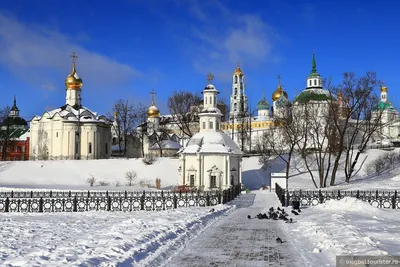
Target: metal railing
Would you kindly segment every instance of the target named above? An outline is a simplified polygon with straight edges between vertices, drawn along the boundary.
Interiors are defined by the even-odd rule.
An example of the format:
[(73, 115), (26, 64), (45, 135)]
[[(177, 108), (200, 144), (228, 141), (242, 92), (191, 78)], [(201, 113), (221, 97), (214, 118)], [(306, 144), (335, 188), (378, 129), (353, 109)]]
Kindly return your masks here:
[(18, 191), (0, 192), (0, 212), (73, 212), (96, 211), (137, 211), (141, 210), (152, 211), (156, 211), (172, 209), (183, 207), (206, 206), (213, 206), (219, 204), (224, 204), (236, 198), (240, 193), (240, 184), (237, 185), (223, 191), (178, 192), (166, 191)]
[[(299, 202), (300, 206), (313, 206), (324, 203), (328, 200), (332, 199), (337, 200), (343, 199), (345, 197), (353, 197), (369, 203), (370, 204), (375, 207), (382, 208), (400, 209), (400, 197), (398, 194), (397, 190), (390, 191), (386, 190), (365, 191), (359, 190), (350, 191), (338, 190), (289, 190), (289, 199), (288, 203), (292, 203), (295, 201)], [(286, 191), (276, 183), (275, 188), (276, 194), (282, 205), (285, 205)]]

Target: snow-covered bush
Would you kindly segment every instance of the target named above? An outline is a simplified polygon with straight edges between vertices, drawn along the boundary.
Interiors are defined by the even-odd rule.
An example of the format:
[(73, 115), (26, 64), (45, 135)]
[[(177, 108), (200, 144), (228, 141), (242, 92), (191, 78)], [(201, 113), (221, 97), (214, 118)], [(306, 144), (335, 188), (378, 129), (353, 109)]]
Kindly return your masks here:
[(128, 186), (132, 186), (133, 184), (133, 183), (137, 177), (137, 173), (133, 170), (129, 170), (131, 171), (127, 171), (125, 175), (125, 180), (126, 178), (127, 184)]
[(96, 182), (96, 178), (91, 174), (90, 175), (87, 179), (87, 182), (92, 188)]
[(102, 180), (104, 181), (99, 181), (99, 186), (109, 186), (110, 184), (110, 182), (108, 181), (106, 181)]

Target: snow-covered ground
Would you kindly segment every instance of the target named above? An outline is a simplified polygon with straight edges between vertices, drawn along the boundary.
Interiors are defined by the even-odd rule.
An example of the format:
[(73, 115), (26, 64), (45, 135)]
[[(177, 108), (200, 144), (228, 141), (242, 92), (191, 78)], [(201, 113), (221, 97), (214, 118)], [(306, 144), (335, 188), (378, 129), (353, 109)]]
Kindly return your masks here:
[[(181, 248), (194, 237), (228, 212), (233, 212), (235, 208), (228, 205), (217, 205), (217, 212), (209, 213), (210, 207), (200, 207), (154, 212), (145, 212), (141, 211), (128, 213), (118, 212), (59, 213), (45, 214), (0, 213), (0, 266), (113, 266), (145, 266), (149, 262), (161, 262), (167, 257)], [(351, 198), (345, 198), (341, 200), (331, 200), (322, 205), (304, 208), (299, 216), (293, 216), (295, 223), (282, 225), (299, 253), (310, 266), (334, 266), (337, 254), (380, 255), (398, 255), (398, 248), (400, 244), (400, 210), (384, 209), (375, 208), (367, 203)], [(0, 190), (52, 189), (83, 190), (144, 190), (137, 185), (133, 187), (125, 187), (125, 173), (132, 170), (137, 173), (136, 183), (143, 179), (155, 185), (155, 179), (160, 177), (162, 188), (178, 184), (178, 159), (160, 158), (152, 165), (146, 165), (139, 159), (125, 159), (74, 161), (54, 161), (0, 162)], [(368, 175), (366, 168), (371, 161), (388, 152), (374, 149), (362, 154), (357, 168), (357, 173), (349, 185), (345, 183), (341, 170), (337, 177), (337, 185), (328, 189), (373, 190), (400, 190), (400, 168), (396, 166), (380, 175)], [(271, 162), (272, 168), (266, 171), (262, 170), (257, 157), (243, 158), (243, 183), (257, 194), (264, 193), (257, 190), (263, 185), (270, 185), (270, 172), (282, 172), (285, 167), (284, 162), (278, 158)], [(315, 189), (307, 172), (298, 174), (301, 164), (295, 160), (289, 181), (290, 188)], [(110, 182), (109, 186), (89, 187), (86, 180), (91, 175), (99, 181)], [(117, 181), (124, 186), (116, 187)], [(398, 149), (391, 152), (399, 153)]]
[(181, 208), (173, 210), (153, 212), (101, 212), (40, 214), (36, 213), (0, 213), (0, 266), (133, 266), (146, 266), (147, 261), (160, 262), (180, 248), (191, 238), (198, 234), (222, 215), (228, 213), (233, 207), (225, 205), (216, 205), (215, 212), (209, 212), (210, 207)]
[(336, 255), (372, 255), (376, 256), (387, 255), (399, 255), (400, 237), (400, 221), (399, 210), (376, 208), (365, 202), (352, 198), (345, 198), (340, 200), (330, 200), (323, 204), (316, 206), (303, 209), (299, 215), (294, 217), (295, 223), (291, 224), (284, 224), (291, 238), (291, 240), (299, 252), (310, 264), (309, 266), (335, 266)]

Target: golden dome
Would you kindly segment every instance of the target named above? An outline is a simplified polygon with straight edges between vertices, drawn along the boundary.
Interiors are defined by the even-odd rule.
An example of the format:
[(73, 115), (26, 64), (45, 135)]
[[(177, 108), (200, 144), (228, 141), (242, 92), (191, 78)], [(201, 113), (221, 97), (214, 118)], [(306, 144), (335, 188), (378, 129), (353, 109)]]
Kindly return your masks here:
[(73, 64), (73, 68), (71, 72), (68, 76), (65, 81), (65, 86), (66, 84), (67, 89), (76, 90), (80, 90), (83, 84), (82, 80), (78, 75), (75, 68), (75, 64)]
[(283, 88), (279, 85), (277, 89), (276, 89), (272, 95), (272, 100), (275, 101), (279, 99), (282, 94), (283, 92), (283, 94), (287, 99), (288, 97), (288, 96), (287, 92), (283, 90)]
[(240, 67), (239, 63), (238, 63), (236, 68), (234, 72), (234, 76), (235, 75), (243, 76), (243, 73)]
[(148, 117), (151, 118), (159, 117), (160, 116), (160, 112), (158, 108), (154, 105), (154, 102), (152, 102), (152, 105), (148, 108), (147, 113)]
[(388, 92), (388, 88), (383, 84), (381, 88), (380, 89), (381, 92)]

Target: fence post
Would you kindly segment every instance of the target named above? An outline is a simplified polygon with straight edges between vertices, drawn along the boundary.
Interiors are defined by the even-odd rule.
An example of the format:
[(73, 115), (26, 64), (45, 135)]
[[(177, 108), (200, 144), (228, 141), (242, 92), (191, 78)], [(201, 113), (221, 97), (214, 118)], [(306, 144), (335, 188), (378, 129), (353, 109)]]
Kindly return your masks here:
[(218, 204), (222, 204), (221, 193), (220, 191), (217, 191)]
[(15, 197), (14, 196), (14, 191), (11, 191), (11, 198)]
[(324, 200), (322, 193), (321, 189), (320, 191), (319, 189), (319, 203), (322, 204)]
[(111, 196), (108, 196), (107, 199), (107, 211), (111, 211)]
[(33, 191), (31, 191), (30, 197), (33, 198)]
[(74, 196), (73, 205), (73, 212), (77, 212), (77, 195)]
[(5, 212), (9, 212), (9, 198), (7, 197), (5, 201)]
[(43, 212), (43, 197), (40, 197), (39, 202), (39, 212)]
[(340, 190), (338, 190), (338, 200), (342, 199), (341, 198)]
[(174, 193), (173, 200), (174, 209), (178, 208), (177, 207), (177, 198), (176, 193)]
[(210, 206), (210, 196), (208, 192), (207, 191), (206, 198), (206, 206)]
[(90, 191), (88, 189), (87, 196), (89, 199), (90, 197)]
[(357, 189), (356, 195), (356, 199), (359, 199), (360, 195), (359, 189), (358, 191)]
[(144, 206), (145, 202), (144, 204), (145, 200), (145, 191), (143, 191), (141, 198), (141, 210), (144, 210)]

